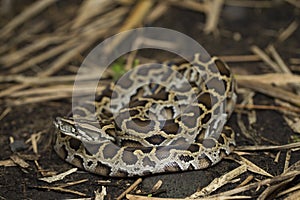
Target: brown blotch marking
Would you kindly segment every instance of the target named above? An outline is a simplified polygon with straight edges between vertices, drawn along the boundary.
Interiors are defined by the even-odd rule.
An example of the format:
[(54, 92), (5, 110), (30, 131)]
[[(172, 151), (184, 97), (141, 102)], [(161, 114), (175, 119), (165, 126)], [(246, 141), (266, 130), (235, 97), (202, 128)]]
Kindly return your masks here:
[[(123, 75), (121, 79), (117, 82), (117, 85), (121, 87), (122, 88), (126, 89), (132, 86), (133, 82), (131, 79), (130, 74), (132, 73), (127, 73)], [(112, 98), (116, 98), (115, 96), (113, 97), (114, 93), (115, 95), (116, 93), (115, 91), (112, 96)]]
[(128, 151), (124, 150), (122, 156), (123, 163), (124, 162), (127, 164), (132, 165), (136, 163), (138, 159), (137, 156), (134, 155), (132, 151)]
[(212, 101), (210, 93), (205, 93), (201, 94), (198, 98), (198, 103), (200, 103), (204, 105), (207, 109), (211, 109), (212, 107)]
[(196, 115), (192, 116), (182, 116), (181, 119), (184, 125), (189, 128), (193, 128), (197, 126), (197, 120), (198, 116)]
[(129, 108), (131, 108), (139, 106), (144, 106), (149, 102), (145, 100), (132, 100), (134, 101), (130, 101), (129, 106)]
[(131, 129), (141, 133), (150, 133), (148, 132), (153, 131), (154, 127), (154, 123), (149, 120), (142, 120), (138, 118), (133, 118), (133, 119), (126, 122), (126, 127), (129, 129)]
[(112, 95), (112, 91), (110, 87), (106, 87), (101, 93), (101, 94), (96, 96), (95, 101), (100, 102), (101, 102), (104, 97), (111, 97)]
[(86, 154), (92, 156), (96, 154), (99, 150), (99, 148), (101, 144), (84, 143), (83, 143), (83, 145), (85, 149)]
[(164, 91), (159, 91), (158, 93), (151, 95), (151, 98), (155, 100), (168, 100), (168, 97), (169, 93)]
[(202, 145), (206, 148), (212, 148), (216, 146), (216, 142), (212, 139), (204, 139), (202, 143)]
[(120, 149), (119, 147), (114, 144), (110, 143), (112, 144), (107, 144), (103, 149), (103, 154), (105, 159), (111, 159), (117, 154)]
[(192, 160), (193, 160), (195, 159), (191, 156), (187, 155), (180, 155), (179, 158), (181, 161), (188, 162)]
[(144, 139), (150, 143), (150, 144), (157, 145), (161, 144), (164, 140), (165, 141), (166, 138), (162, 137), (164, 136), (158, 135), (154, 135), (146, 138)]
[(84, 161), (80, 156), (76, 155), (74, 155), (74, 157), (72, 161), (70, 162), (77, 167), (82, 168), (80, 169), (85, 169), (83, 165)]
[[(178, 123), (175, 123), (174, 119), (172, 119), (164, 121), (164, 123), (161, 123), (160, 127), (160, 129), (166, 133), (168, 134), (172, 134), (174, 135), (178, 133), (179, 129), (180, 128)], [(162, 126), (163, 124), (163, 127), (161, 127)]]
[(76, 151), (79, 150), (82, 143), (80, 140), (74, 138), (70, 138), (69, 141), (69, 143), (70, 147)]
[(186, 138), (181, 137), (179, 138), (178, 138), (172, 141), (170, 145), (171, 145), (172, 148), (179, 150), (186, 150), (188, 149), (190, 145), (185, 139)]
[(110, 172), (111, 172), (110, 167), (107, 166), (99, 162), (97, 162), (97, 167), (96, 165), (94, 173), (101, 175), (108, 176)]
[(195, 153), (193, 152), (198, 152), (199, 150), (199, 146), (194, 144), (191, 144), (188, 149), (190, 152)]
[(135, 141), (131, 140), (123, 139), (125, 140), (121, 140), (120, 145), (121, 146), (131, 147), (136, 148), (143, 147), (141, 143), (140, 145), (140, 142)]
[(218, 142), (222, 144), (224, 144), (224, 142), (225, 142), (223, 137), (221, 136), (223, 135), (219, 135)]
[(217, 59), (216, 58), (215, 63), (221, 75), (226, 75), (224, 76), (230, 77), (230, 72), (228, 68), (224, 62), (219, 59)]
[(206, 124), (211, 118), (211, 113), (210, 112), (206, 114), (205, 115), (201, 120), (201, 124)]
[(222, 134), (223, 132), (226, 136), (231, 138), (233, 133), (233, 130), (232, 129), (228, 127), (224, 127), (222, 131)]
[(146, 167), (146, 166), (150, 166), (154, 167), (155, 166), (155, 162), (150, 160), (148, 157), (144, 157), (142, 163), (143, 161), (143, 166)]
[(160, 160), (162, 160), (168, 158), (170, 155), (170, 149), (172, 149), (172, 147), (168, 146), (164, 146), (160, 147), (157, 147), (155, 154), (156, 157)]
[(167, 163), (169, 164), (165, 165), (164, 170), (167, 172), (176, 172), (181, 170), (181, 169), (176, 162), (170, 162), (172, 163)]
[(204, 128), (200, 130), (196, 138), (195, 139), (196, 142), (202, 144), (203, 142), (203, 138), (205, 134), (205, 131), (208, 129), (204, 129)]

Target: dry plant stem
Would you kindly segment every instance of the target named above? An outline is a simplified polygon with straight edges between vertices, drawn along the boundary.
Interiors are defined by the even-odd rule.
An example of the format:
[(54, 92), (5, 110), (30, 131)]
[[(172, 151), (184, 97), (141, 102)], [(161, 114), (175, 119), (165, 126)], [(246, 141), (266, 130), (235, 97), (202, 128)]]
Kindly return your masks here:
[(236, 177), (242, 174), (247, 171), (247, 166), (245, 165), (241, 165), (241, 166), (225, 174), (218, 178), (215, 178), (209, 185), (204, 188), (200, 189), (202, 190), (198, 192), (196, 192), (188, 198), (195, 199), (199, 197), (206, 196), (208, 195), (219, 188), (223, 186)]
[(225, 56), (219, 55), (221, 56), (216, 56), (218, 57), (222, 60), (226, 62), (252, 62), (261, 61), (261, 58), (259, 56), (255, 55), (234, 55), (228, 56), (230, 55)]
[(284, 172), (283, 170), (284, 174), (287, 170), (289, 166), (291, 155), (291, 149), (289, 149), (288, 151), (287, 149), (286, 156), (284, 167)]
[(84, 197), (88, 195), (85, 194), (74, 190), (66, 189), (59, 187), (43, 186), (34, 186), (31, 188), (44, 189), (56, 191), (67, 193), (69, 193), (77, 195)]
[(151, 24), (155, 21), (159, 19), (162, 15), (166, 13), (169, 8), (168, 4), (164, 1), (163, 2), (159, 2), (158, 5), (155, 6), (155, 7), (152, 11), (151, 10), (149, 14), (145, 20), (145, 24)]
[(258, 187), (266, 185), (275, 183), (284, 181), (294, 177), (300, 174), (300, 170), (296, 170), (285, 174), (280, 175), (272, 178), (266, 179), (263, 180), (255, 183), (249, 184), (245, 186), (238, 188), (233, 189), (222, 193), (219, 193), (218, 195), (214, 195), (211, 197), (215, 197), (228, 196), (236, 194), (253, 189), (258, 188)]
[(276, 197), (281, 197), (279, 196), (285, 195), (294, 191), (295, 191), (299, 190), (300, 193), (300, 185), (300, 184), (297, 185), (288, 189), (284, 191), (279, 193)]
[[(190, 198), (166, 198), (152, 197), (136, 195), (128, 194), (127, 193), (126, 198), (129, 200), (193, 200)], [(252, 197), (248, 196), (223, 196), (221, 197), (207, 197), (192, 199), (195, 200), (235, 200), (248, 199), (252, 199)]]
[(76, 39), (73, 39), (58, 46), (53, 48), (48, 51), (44, 52), (17, 66), (12, 68), (11, 71), (11, 73), (17, 73), (25, 70), (31, 67), (33, 66), (31, 65), (36, 65), (45, 61), (46, 60), (58, 55), (63, 52), (73, 48), (76, 46)]
[(236, 78), (237, 82), (243, 84), (244, 81), (250, 81), (254, 82), (267, 84), (282, 85), (286, 85), (291, 83), (295, 83), (300, 84), (300, 76), (298, 75), (289, 74), (285, 73), (286, 74), (274, 73), (267, 73), (269, 74), (257, 75), (235, 75), (235, 80)]
[(114, 3), (114, 1), (106, 0), (99, 1), (91, 0), (85, 0), (87, 1), (83, 1), (80, 7), (78, 15), (74, 21), (72, 22), (73, 24), (71, 28), (73, 30), (78, 29), (78, 28), (83, 26), (86, 24), (88, 24), (88, 20), (97, 15), (101, 15), (104, 12), (108, 10), (110, 6)]
[(19, 62), (24, 61), (25, 58), (26, 60), (26, 56), (30, 54), (40, 50), (50, 45), (54, 44), (61, 43), (66, 40), (66, 37), (61, 35), (62, 36), (58, 36), (56, 35), (54, 36), (49, 36), (42, 38), (40, 38), (29, 45), (12, 53), (13, 54), (8, 54), (0, 58), (0, 62), (4, 64), (5, 68), (7, 68), (12, 66)]
[(291, 179), (288, 179), (284, 181), (279, 183), (272, 186), (268, 186), (259, 196), (257, 199), (260, 200), (264, 200), (268, 198), (268, 197), (273, 198), (269, 196), (271, 195), (275, 195), (273, 193), (283, 187), (289, 183), (293, 180), (293, 178), (289, 178)]
[(116, 200), (120, 200), (126, 196), (126, 194), (127, 194), (133, 190), (135, 188), (142, 182), (142, 178), (139, 178), (128, 188), (120, 195), (116, 198)]
[(209, 12), (209, 5), (206, 3), (197, 2), (192, 0), (188, 0), (184, 1), (180, 0), (173, 1), (175, 0), (167, 0), (167, 2), (169, 5), (173, 5), (189, 9), (204, 13), (207, 14), (205, 13)]
[[(299, 25), (297, 21), (293, 21), (286, 29), (285, 28), (283, 32), (281, 32), (281, 33), (278, 37), (278, 41), (281, 42), (285, 41), (288, 38), (296, 31)], [(300, 4), (298, 0), (298, 5), (300, 9)]]
[(243, 87), (249, 88), (253, 90), (264, 94), (275, 98), (279, 98), (280, 99), (291, 103), (297, 106), (300, 106), (300, 100), (299, 96), (291, 92), (289, 92), (283, 89), (277, 88), (267, 84), (257, 82), (249, 81), (243, 80), (245, 81), (238, 81), (238, 84)]
[(273, 2), (271, 1), (265, 1), (259, 0), (261, 1), (246, 0), (240, 1), (242, 0), (226, 0), (225, 3), (226, 5), (233, 6), (241, 7), (258, 8), (268, 8), (273, 6)]
[(18, 100), (13, 100), (15, 101), (9, 102), (9, 103), (14, 106), (18, 106), (32, 103), (36, 103), (46, 101), (55, 100), (63, 98), (70, 97), (70, 94), (66, 93), (64, 94), (53, 94), (47, 95), (36, 97), (30, 97)]
[(8, 113), (9, 115), (9, 111), (10, 113), (12, 109), (9, 107), (8, 107), (1, 113), (0, 118), (0, 122)]
[(265, 176), (269, 177), (273, 177), (274, 176), (270, 174), (250, 161), (247, 159), (241, 156), (238, 158), (241, 159), (237, 161), (239, 164), (247, 166), (247, 169), (252, 172), (255, 173)]
[(241, 187), (246, 185), (251, 181), (252, 181), (254, 177), (255, 176), (251, 175), (247, 177), (243, 182), (239, 184), (236, 188)]
[(206, 18), (207, 16), (206, 23), (204, 28), (204, 32), (207, 34), (211, 33), (212, 32), (216, 31), (219, 19), (220, 13), (221, 13), (224, 1), (225, 0), (214, 0), (212, 1), (207, 1), (209, 8), (207, 12), (206, 13)]
[(283, 145), (265, 146), (267, 145), (257, 146), (240, 146), (236, 147), (235, 151), (256, 151), (273, 150), (282, 150), (291, 149), (300, 148), (300, 142), (295, 142), (297, 143), (294, 143)]
[(32, 17), (36, 15), (46, 8), (52, 4), (56, 2), (56, 0), (41, 0), (43, 1), (38, 1), (34, 3), (28, 8), (22, 12), (17, 16), (10, 21), (6, 26), (1, 29), (0, 34), (0, 38), (2, 38), (2, 40), (6, 39), (13, 30), (17, 27), (22, 24), (26, 21)]
[(270, 66), (272, 67), (275, 72), (280, 73), (281, 71), (277, 64), (273, 61), (271, 59), (265, 52), (258, 47), (256, 46), (252, 46), (251, 49), (254, 53), (260, 57), (261, 57), (262, 60)]
[(70, 182), (59, 185), (58, 187), (64, 188), (65, 187), (71, 186), (79, 184), (86, 182), (90, 181), (88, 180), (90, 179), (82, 179), (82, 180)]
[(299, 109), (295, 107), (295, 108), (283, 106), (279, 106), (265, 105), (252, 105), (248, 104), (246, 105), (236, 104), (235, 108), (240, 109), (248, 109), (252, 110), (250, 109), (264, 110), (268, 110), (283, 111), (283, 112), (286, 111), (291, 111), (296, 113), (300, 113), (300, 107)]
[(292, 74), (288, 67), (287, 66), (284, 62), (283, 60), (278, 53), (273, 45), (269, 45), (267, 49), (270, 52), (277, 64), (280, 69), (281, 72), (284, 73)]
[[(133, 10), (127, 18), (123, 25), (121, 27), (118, 32), (126, 31), (127, 30), (138, 27), (142, 22), (152, 7), (154, 3), (154, 1), (150, 0), (144, 0), (142, 1), (138, 1), (136, 6), (133, 9)], [(112, 52), (112, 50), (118, 46), (120, 42), (124, 40), (126, 36), (126, 34), (122, 34), (122, 36), (117, 37), (110, 45), (109, 49), (107, 49), (107, 52)]]

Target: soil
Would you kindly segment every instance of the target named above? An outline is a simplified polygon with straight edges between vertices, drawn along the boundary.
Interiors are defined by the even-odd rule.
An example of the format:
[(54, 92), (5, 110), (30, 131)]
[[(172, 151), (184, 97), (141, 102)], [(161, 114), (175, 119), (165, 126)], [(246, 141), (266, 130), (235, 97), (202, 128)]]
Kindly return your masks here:
[[(211, 34), (207, 35), (203, 33), (202, 29), (204, 25), (205, 15), (189, 10), (176, 7), (172, 7), (158, 20), (146, 26), (153, 26), (169, 28), (184, 33), (198, 41), (212, 55), (233, 55), (252, 54), (250, 50), (251, 45), (256, 45), (263, 48), (272, 42), (286, 63), (290, 62), (289, 58), (300, 58), (300, 28), (283, 43), (276, 42), (278, 34), (283, 30), (294, 20), (299, 21), (300, 10), (285, 2), (269, 8), (248, 8), (225, 6), (220, 18), (218, 35)], [(71, 98), (62, 100), (31, 104), (13, 107), (12, 111), (0, 121), (0, 141), (1, 147), (0, 160), (9, 159), (12, 154), (9, 137), (13, 137), (15, 140), (26, 141), (34, 133), (42, 131), (42, 138), (38, 143), (39, 156), (38, 163), (45, 170), (63, 172), (73, 167), (57, 156), (53, 149), (53, 144), (55, 136), (55, 129), (53, 125), (53, 119), (58, 116), (65, 116), (71, 109)], [(214, 179), (239, 166), (235, 161), (226, 159), (214, 166), (204, 170), (167, 174), (163, 174), (145, 177), (138, 188), (143, 194), (147, 194), (158, 180), (162, 180), (162, 185), (155, 197), (169, 197), (184, 198), (210, 183)], [(62, 199), (79, 198), (78, 195), (43, 189), (35, 188), (39, 186), (53, 186), (38, 179), (42, 177), (33, 161), (27, 161), (30, 166), (25, 169), (18, 166), (8, 167), (0, 167), (0, 199)], [(265, 139), (259, 144), (285, 144), (292, 142), (291, 137), (295, 134), (285, 122), (281, 113), (269, 110), (258, 110), (257, 115), (257, 121), (254, 128), (257, 134)], [(103, 177), (79, 170), (78, 172), (64, 178), (59, 184), (88, 178), (87, 182), (73, 186), (67, 188), (85, 193), (89, 197), (94, 196), (94, 191), (101, 188), (100, 180), (111, 180), (106, 186), (108, 195), (106, 199), (114, 199), (136, 180), (135, 178), (129, 179), (118, 179)], [(278, 163), (270, 155), (276, 155), (277, 151), (271, 151), (269, 155), (262, 152), (257, 152), (253, 155), (244, 156), (263, 169), (275, 176), (283, 172), (286, 151), (281, 152)], [(228, 63), (236, 74), (260, 74), (273, 71), (267, 65), (261, 62), (233, 63)], [(236, 132), (237, 146), (248, 145), (253, 145), (253, 142), (245, 138), (238, 127), (236, 113), (233, 114), (228, 123)], [(275, 100), (262, 94), (257, 93), (254, 98), (254, 104), (273, 105)], [(220, 192), (235, 187), (250, 174), (261, 180), (266, 177), (248, 172), (241, 176), (241, 180), (215, 191)], [(290, 165), (299, 160), (300, 153), (296, 151), (292, 153)], [(33, 155), (32, 149), (25, 148), (18, 153)], [(249, 191), (246, 195), (256, 195), (259, 191)], [(295, 185), (300, 183), (299, 177), (293, 181)], [(237, 40), (233, 40), (236, 35), (241, 38)], [(1, 113), (5, 108), (2, 103)], [(258, 188), (261, 192), (264, 187)]]

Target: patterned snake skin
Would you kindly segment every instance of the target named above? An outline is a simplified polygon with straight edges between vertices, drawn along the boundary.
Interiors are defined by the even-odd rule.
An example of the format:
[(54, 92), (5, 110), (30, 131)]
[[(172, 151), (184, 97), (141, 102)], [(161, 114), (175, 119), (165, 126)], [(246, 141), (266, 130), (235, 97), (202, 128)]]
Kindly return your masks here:
[[(230, 128), (224, 125), (232, 113), (236, 100), (236, 96), (234, 92), (235, 84), (233, 77), (227, 65), (217, 58), (202, 58), (200, 54), (195, 54), (191, 63), (179, 63), (149, 64), (135, 67), (127, 73), (116, 83), (112, 83), (102, 91), (93, 102), (85, 102), (80, 106), (76, 107), (72, 117), (62, 118), (58, 117), (54, 123), (58, 130), (55, 149), (59, 156), (68, 162), (90, 172), (106, 176), (118, 177), (143, 176), (151, 174), (203, 169), (214, 165), (231, 152), (235, 144), (234, 133)], [(96, 123), (91, 119), (97, 119)]]

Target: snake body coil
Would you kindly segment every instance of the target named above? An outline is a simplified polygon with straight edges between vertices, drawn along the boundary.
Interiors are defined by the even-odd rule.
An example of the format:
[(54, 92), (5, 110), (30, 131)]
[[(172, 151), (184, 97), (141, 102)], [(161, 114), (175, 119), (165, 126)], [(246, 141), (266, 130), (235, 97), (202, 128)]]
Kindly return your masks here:
[[(235, 144), (234, 133), (230, 128), (224, 125), (234, 109), (236, 98), (234, 91), (235, 85), (233, 77), (227, 65), (215, 57), (208, 59), (201, 58), (197, 53), (191, 63), (170, 64), (137, 66), (123, 76), (119, 83), (112, 83), (98, 96), (94, 102), (86, 102), (76, 108), (72, 118), (57, 118), (55, 124), (59, 131), (56, 139), (55, 150), (64, 160), (76, 166), (97, 174), (116, 177), (139, 176), (158, 173), (203, 169), (214, 165), (231, 152)], [(97, 119), (98, 125), (94, 123), (92, 119)], [(77, 117), (76, 123), (72, 119)]]

